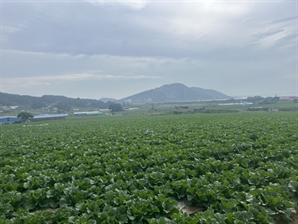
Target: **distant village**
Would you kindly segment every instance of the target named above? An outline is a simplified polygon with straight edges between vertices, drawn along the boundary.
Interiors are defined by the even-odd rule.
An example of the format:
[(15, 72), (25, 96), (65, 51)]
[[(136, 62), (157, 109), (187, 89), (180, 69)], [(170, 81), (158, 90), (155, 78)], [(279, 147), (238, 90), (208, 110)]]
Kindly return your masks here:
[[(109, 108), (101, 109), (91, 109), (87, 111), (79, 111), (83, 108), (72, 108), (68, 105), (60, 104), (54, 104), (47, 106), (42, 107), (37, 110), (33, 110), (35, 114), (37, 111), (42, 112), (33, 116), (29, 118), (25, 119), (20, 116), (15, 116), (18, 113), (26, 112), (20, 109), (22, 106), (15, 105), (13, 106), (0, 106), (0, 125), (5, 124), (9, 124), (23, 122), (31, 122), (45, 120), (49, 120), (64, 119), (70, 116), (77, 117), (92, 116), (107, 115), (111, 115), (115, 112), (124, 111), (132, 111), (139, 110), (139, 107), (137, 107), (128, 99), (122, 104), (111, 102)], [(297, 97), (293, 96), (267, 97), (254, 96), (256, 97), (249, 97), (244, 100), (238, 99), (232, 99), (217, 101), (216, 106), (242, 106), (262, 104), (274, 104), (280, 101), (287, 101), (298, 102)], [(277, 108), (266, 107), (258, 106), (247, 107), (247, 111), (260, 111), (277, 112), (280, 110)], [(189, 106), (182, 105), (173, 107), (177, 110), (189, 110)], [(204, 107), (199, 109), (195, 109), (192, 111), (199, 112), (205, 111)], [(152, 108), (154, 108), (154, 104), (152, 102)], [(145, 103), (149, 105), (149, 102)], [(15, 114), (13, 117), (12, 114)]]
[[(2, 115), (6, 113), (8, 113), (16, 111), (19, 107), (20, 106), (1, 106), (0, 115), (0, 121), (0, 125), (5, 124), (19, 123), (20, 121), (30, 122), (46, 120), (52, 120), (63, 119), (67, 118), (70, 114), (68, 113), (61, 113), (61, 111), (59, 111), (57, 107), (53, 106), (41, 107), (41, 111), (45, 113), (35, 115), (34, 114), (32, 118), (23, 120), (22, 117), (18, 116), (10, 116), (12, 115), (5, 116), (1, 116)], [(80, 109), (79, 108), (75, 108), (71, 114), (71, 116), (78, 117), (90, 116), (107, 115), (111, 115), (114, 110), (112, 109), (102, 109), (87, 111), (79, 111)], [(136, 107), (122, 107), (122, 110), (125, 111), (137, 110), (140, 108)], [(21, 109), (19, 114), (26, 111), (22, 110)]]

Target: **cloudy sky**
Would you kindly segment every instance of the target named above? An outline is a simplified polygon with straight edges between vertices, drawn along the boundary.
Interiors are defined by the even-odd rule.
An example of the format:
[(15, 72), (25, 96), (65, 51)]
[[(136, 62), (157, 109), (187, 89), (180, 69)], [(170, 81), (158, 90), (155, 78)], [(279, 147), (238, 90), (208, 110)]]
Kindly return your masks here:
[(112, 97), (118, 99), (143, 91), (171, 83), (182, 83), (188, 86), (214, 89), (231, 96), (278, 95), (297, 95), (297, 36), (298, 4), (296, 0), (278, 1), (249, 0), (227, 1), (185, 1), (157, 0), (119, 1), (91, 0), (50, 1), (36, 0), (27, 1), (1, 0), (1, 63), (0, 92), (41, 96), (47, 94), (99, 99), (103, 97)]

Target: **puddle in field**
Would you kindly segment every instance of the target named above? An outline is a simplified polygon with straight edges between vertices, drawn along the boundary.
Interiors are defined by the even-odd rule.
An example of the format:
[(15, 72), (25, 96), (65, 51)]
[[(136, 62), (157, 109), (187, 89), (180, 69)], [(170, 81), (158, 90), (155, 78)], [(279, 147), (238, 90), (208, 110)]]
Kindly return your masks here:
[(205, 210), (203, 209), (202, 208), (190, 205), (188, 205), (188, 203), (184, 201), (178, 201), (177, 208), (183, 212), (188, 214), (190, 216), (196, 215), (194, 214), (198, 212)]
[[(185, 201), (178, 201), (177, 208), (183, 212), (189, 215), (189, 216), (193, 216), (198, 212), (204, 211), (204, 209), (199, 207), (188, 205), (189, 204)], [(294, 212), (291, 216), (291, 218), (293, 221), (287, 224), (298, 224), (298, 212), (297, 210), (295, 214)], [(280, 221), (278, 221), (274, 224), (284, 224), (284, 222)]]
[(29, 214), (33, 214), (40, 211), (45, 212), (49, 212), (53, 213), (57, 210), (56, 209), (50, 208), (42, 208), (42, 209), (31, 212), (29, 212)]

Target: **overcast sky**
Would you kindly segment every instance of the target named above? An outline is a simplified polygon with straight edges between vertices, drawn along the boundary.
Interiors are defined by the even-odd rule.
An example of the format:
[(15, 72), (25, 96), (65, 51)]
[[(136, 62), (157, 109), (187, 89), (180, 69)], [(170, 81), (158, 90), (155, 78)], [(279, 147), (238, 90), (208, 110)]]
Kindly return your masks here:
[(211, 2), (207, 0), (199, 1), (112, 1), (97, 0), (65, 1), (47, 1), (37, 0), (25, 1), (1, 0), (1, 92), (39, 96), (47, 94), (75, 97), (99, 99), (103, 97), (112, 97), (118, 99), (143, 91), (171, 83), (182, 83), (190, 87), (214, 89), (230, 96), (279, 95), (297, 95), (297, 24), (298, 16), (297, 1), (219, 1)]

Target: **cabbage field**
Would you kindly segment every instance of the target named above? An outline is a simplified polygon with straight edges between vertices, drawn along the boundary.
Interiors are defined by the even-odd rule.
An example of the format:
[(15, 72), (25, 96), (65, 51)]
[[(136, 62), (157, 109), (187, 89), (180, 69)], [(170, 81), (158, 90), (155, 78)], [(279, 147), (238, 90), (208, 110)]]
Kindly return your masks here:
[[(226, 114), (192, 114), (149, 116), (105, 116), (90, 118), (71, 118), (61, 121), (33, 122), (29, 125), (17, 124), (0, 126), (0, 223), (112, 223), (202, 223), (219, 224), (254, 223), (258, 224), (273, 223), (291, 223), (298, 204), (298, 114), (289, 112), (273, 113), (247, 113)], [(181, 202), (186, 208), (192, 208), (195, 212), (188, 212), (180, 207)]]

